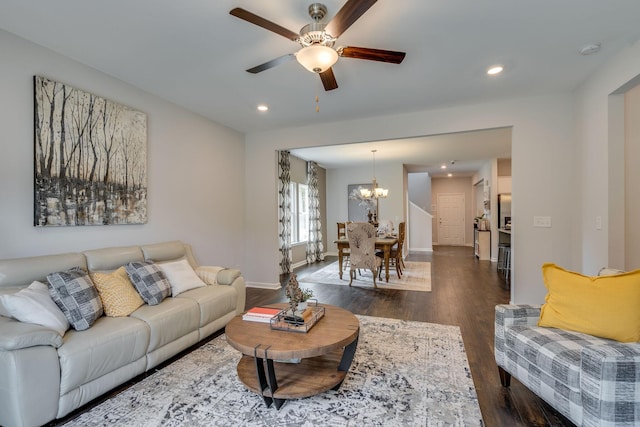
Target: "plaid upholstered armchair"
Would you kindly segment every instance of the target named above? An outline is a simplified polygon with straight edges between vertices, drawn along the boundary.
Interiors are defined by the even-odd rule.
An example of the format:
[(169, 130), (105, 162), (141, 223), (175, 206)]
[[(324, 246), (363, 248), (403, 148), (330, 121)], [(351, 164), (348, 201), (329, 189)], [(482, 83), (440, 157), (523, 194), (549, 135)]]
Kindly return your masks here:
[(495, 311), (495, 357), (503, 387), (509, 387), (511, 375), (578, 426), (640, 426), (640, 342), (621, 342), (566, 330), (537, 326), (540, 316), (541, 305), (497, 305)]
[(381, 265), (381, 259), (375, 255), (376, 228), (371, 224), (366, 222), (354, 222), (347, 225), (347, 233), (350, 249), (350, 280), (349, 285), (351, 286), (353, 280), (358, 269), (367, 269), (372, 271), (374, 287), (378, 288), (375, 280)]

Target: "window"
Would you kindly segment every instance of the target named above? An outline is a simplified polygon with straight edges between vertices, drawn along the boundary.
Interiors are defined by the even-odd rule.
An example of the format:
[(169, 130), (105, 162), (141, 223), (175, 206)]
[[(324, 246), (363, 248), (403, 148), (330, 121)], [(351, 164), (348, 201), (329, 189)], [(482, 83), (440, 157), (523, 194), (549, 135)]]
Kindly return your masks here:
[(308, 241), (309, 229), (309, 210), (308, 189), (308, 185), (300, 183), (292, 182), (290, 183), (291, 205), (291, 243), (300, 243)]

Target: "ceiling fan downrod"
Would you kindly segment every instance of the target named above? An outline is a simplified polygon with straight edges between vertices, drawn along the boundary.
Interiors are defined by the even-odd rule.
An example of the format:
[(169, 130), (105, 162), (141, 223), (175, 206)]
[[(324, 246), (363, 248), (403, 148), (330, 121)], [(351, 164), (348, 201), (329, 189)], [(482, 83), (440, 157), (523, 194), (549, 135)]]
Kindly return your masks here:
[(310, 16), (315, 22), (319, 22), (320, 21), (326, 16), (327, 10), (326, 6), (324, 4), (318, 3), (313, 3), (308, 7), (308, 12)]

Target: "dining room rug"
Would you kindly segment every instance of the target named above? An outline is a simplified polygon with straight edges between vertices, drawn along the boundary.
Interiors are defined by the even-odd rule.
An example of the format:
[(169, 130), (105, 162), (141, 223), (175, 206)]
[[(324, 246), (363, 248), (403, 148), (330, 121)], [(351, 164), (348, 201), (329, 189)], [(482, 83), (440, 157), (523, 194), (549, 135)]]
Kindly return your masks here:
[(338, 426), (484, 426), (459, 327), (358, 315), (360, 323), (360, 336), (354, 360), (343, 384), (338, 391), (331, 390), (313, 397), (286, 401), (280, 410), (266, 406), (260, 396), (247, 390), (237, 377), (236, 368), (240, 353), (227, 344), (223, 334), (64, 424), (69, 427), (82, 426), (128, 426), (145, 427), (168, 426)]
[[(390, 277), (388, 283), (384, 279), (384, 271), (382, 274), (383, 280), (377, 279), (377, 286), (382, 289), (404, 290), (430, 292), (431, 290), (431, 262), (415, 262), (405, 261), (406, 268), (402, 270), (402, 277), (398, 278), (396, 274), (395, 268), (390, 268)], [(299, 282), (344, 285), (349, 285), (349, 270), (343, 271), (343, 276), (340, 280), (339, 273), (339, 263), (336, 261), (328, 266), (304, 276), (297, 277)], [(353, 281), (352, 286), (373, 288), (373, 278), (370, 270), (360, 269), (360, 273), (356, 274), (356, 278)]]

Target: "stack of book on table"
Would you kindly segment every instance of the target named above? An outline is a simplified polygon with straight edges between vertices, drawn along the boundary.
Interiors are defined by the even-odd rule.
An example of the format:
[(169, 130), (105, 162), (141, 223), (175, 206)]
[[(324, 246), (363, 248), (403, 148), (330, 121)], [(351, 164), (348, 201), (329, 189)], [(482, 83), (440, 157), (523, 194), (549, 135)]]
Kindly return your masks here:
[(242, 318), (243, 320), (252, 321), (256, 322), (269, 323), (271, 319), (281, 313), (282, 310), (277, 308), (263, 307), (254, 307), (245, 313)]
[(284, 320), (289, 323), (296, 324), (303, 324), (311, 318), (314, 312), (311, 306), (305, 309), (296, 311), (294, 316), (288, 315), (284, 317)]

